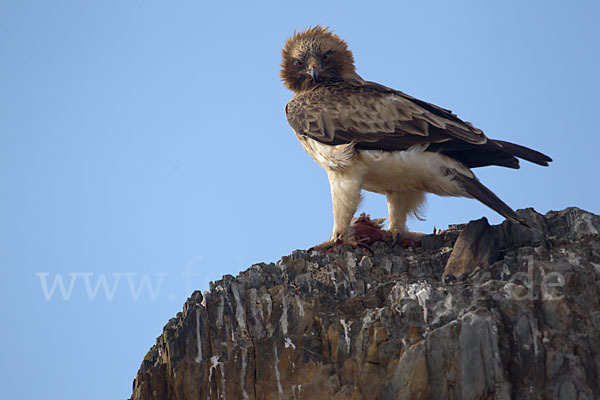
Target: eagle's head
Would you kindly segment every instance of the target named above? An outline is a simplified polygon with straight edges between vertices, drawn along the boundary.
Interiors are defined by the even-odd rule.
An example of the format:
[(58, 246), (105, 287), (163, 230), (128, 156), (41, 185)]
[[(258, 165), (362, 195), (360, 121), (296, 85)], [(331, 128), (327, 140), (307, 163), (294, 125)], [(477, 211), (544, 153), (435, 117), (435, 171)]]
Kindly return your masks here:
[(297, 93), (308, 90), (322, 83), (332, 80), (340, 80), (356, 76), (352, 52), (348, 48), (346, 42), (324, 27), (318, 25), (303, 31), (297, 32), (287, 40), (282, 51), (282, 59), (280, 76), (286, 87)]

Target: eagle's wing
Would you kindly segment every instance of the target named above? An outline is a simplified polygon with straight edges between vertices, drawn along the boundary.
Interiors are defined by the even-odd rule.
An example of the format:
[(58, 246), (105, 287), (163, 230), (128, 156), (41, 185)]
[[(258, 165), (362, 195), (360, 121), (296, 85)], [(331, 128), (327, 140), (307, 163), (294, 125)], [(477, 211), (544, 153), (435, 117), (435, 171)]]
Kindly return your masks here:
[(352, 143), (359, 149), (375, 149), (389, 151), (405, 150), (416, 144), (429, 144), (429, 150), (447, 154), (469, 167), (475, 167), (494, 164), (518, 168), (517, 156), (543, 165), (550, 161), (549, 157), (521, 146), (519, 148), (525, 155), (507, 151), (501, 142), (488, 139), (482, 131), (463, 121), (450, 111), (378, 84), (369, 82), (359, 86), (341, 82), (336, 84), (320, 87), (313, 91), (298, 95), (291, 100), (286, 107), (286, 112), (289, 123), (297, 134), (304, 135), (323, 143), (333, 145)]
[(422, 143), (441, 142), (455, 139), (474, 144), (483, 144), (488, 140), (482, 131), (461, 120), (450, 111), (419, 100), (405, 94), (371, 82), (361, 86), (342, 84), (328, 86), (297, 96), (288, 103), (286, 110), (289, 123), (298, 134), (307, 136), (327, 144), (337, 144), (353, 142), (384, 150), (404, 150), (414, 144)]

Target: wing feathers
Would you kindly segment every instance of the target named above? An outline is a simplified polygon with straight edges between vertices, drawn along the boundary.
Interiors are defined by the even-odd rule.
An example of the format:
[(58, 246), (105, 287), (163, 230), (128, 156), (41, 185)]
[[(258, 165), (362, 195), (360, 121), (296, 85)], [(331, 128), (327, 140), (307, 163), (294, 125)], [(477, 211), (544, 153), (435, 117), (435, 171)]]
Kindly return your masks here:
[(513, 168), (519, 168), (518, 157), (542, 165), (547, 165), (552, 160), (542, 153), (514, 144), (502, 141), (490, 140), (478, 129), (468, 122), (463, 121), (450, 111), (412, 97), (403, 93), (372, 82), (366, 82), (362, 86), (339, 81), (297, 95), (286, 106), (288, 121), (298, 135), (305, 135), (325, 144), (332, 145), (354, 143), (357, 148), (390, 151), (406, 150), (415, 145), (422, 144), (429, 144), (428, 151), (438, 151), (455, 159), (470, 168), (491, 165), (497, 165)]
[(335, 129), (336, 131), (335, 125), (331, 117), (327, 111), (323, 111), (321, 114), (322, 131), (324, 132), (326, 140), (330, 141), (330, 142), (334, 140), (335, 134)]
[(508, 142), (497, 140), (494, 141), (499, 144), (500, 144), (504, 151), (509, 154), (537, 164), (544, 166), (548, 166), (552, 159), (546, 155), (542, 153), (532, 149), (523, 146)]
[(395, 127), (396, 129), (409, 134), (419, 136), (429, 136), (429, 128), (426, 122), (418, 119), (414, 119), (410, 121), (400, 121), (396, 122)]
[[(328, 144), (344, 142), (365, 142), (372, 143), (378, 141), (389, 143), (392, 136), (403, 136), (430, 137), (434, 142), (444, 138), (454, 138), (471, 143), (483, 143), (487, 139), (479, 130), (463, 122), (447, 110), (439, 108), (424, 102), (417, 102), (411, 97), (380, 85), (369, 83), (362, 86), (351, 85), (338, 82), (329, 86), (320, 87), (315, 90), (298, 95), (286, 107), (288, 120), (298, 134), (308, 136)], [(382, 150), (403, 150), (396, 148), (382, 148)], [(436, 129), (436, 135), (432, 135), (432, 128)], [(305, 124), (307, 120), (315, 123)], [(416, 143), (423, 142), (417, 139)]]

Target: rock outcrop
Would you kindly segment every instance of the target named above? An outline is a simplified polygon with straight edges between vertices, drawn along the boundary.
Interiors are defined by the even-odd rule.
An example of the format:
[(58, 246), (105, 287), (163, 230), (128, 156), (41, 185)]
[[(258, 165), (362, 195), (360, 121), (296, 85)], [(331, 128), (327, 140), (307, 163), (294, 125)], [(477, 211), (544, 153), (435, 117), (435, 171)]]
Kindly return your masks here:
[(541, 215), (530, 209), (518, 211), (534, 230), (509, 222), (491, 227), (484, 218), (441, 234), (424, 236), (419, 247), (405, 248), (378, 241), (369, 250), (345, 248), (329, 253), (297, 251), (275, 263), (254, 265), (236, 277), (226, 275), (205, 293), (195, 292), (186, 302), (181, 313), (169, 321), (143, 361), (133, 385), (133, 399), (311, 399), (600, 399), (600, 217), (576, 208)]

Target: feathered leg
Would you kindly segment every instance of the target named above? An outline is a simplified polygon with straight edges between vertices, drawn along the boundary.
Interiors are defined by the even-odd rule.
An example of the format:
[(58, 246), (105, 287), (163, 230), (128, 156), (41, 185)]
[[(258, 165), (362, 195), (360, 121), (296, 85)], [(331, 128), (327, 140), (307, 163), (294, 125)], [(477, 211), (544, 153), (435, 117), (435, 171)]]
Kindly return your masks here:
[(357, 177), (347, 174), (332, 172), (329, 173), (332, 202), (332, 208), (334, 220), (334, 224), (331, 239), (334, 240), (347, 238), (348, 230), (351, 220), (354, 215), (361, 200), (361, 182)]
[(407, 239), (411, 242), (419, 239), (421, 234), (413, 232), (409, 232), (406, 223), (407, 216), (411, 213), (418, 213), (420, 207), (425, 200), (425, 196), (424, 192), (418, 191), (396, 191), (387, 193), (388, 214), (389, 220), (388, 228), (394, 240), (394, 244), (399, 240)]
[(328, 171), (331, 192), (334, 223), (331, 239), (323, 243), (312, 248), (317, 250), (330, 248), (336, 244), (348, 244), (355, 245), (357, 244), (349, 240), (349, 226), (354, 215), (361, 200), (361, 180), (359, 176), (349, 174), (335, 171)]
[(423, 192), (419, 191), (396, 191), (387, 193), (387, 197), (389, 224), (388, 227), (389, 231), (394, 235), (407, 232), (406, 221), (408, 214), (418, 212), (420, 205), (424, 202), (425, 196)]

